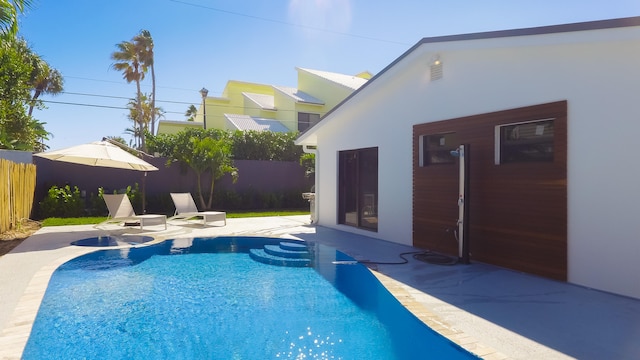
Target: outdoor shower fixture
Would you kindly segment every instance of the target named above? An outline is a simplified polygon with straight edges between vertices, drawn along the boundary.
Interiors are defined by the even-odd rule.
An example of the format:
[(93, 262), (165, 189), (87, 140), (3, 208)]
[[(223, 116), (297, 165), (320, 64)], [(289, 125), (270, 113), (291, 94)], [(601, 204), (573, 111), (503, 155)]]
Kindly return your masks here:
[(469, 203), (468, 199), (469, 189), (469, 164), (470, 144), (463, 144), (449, 153), (455, 157), (459, 158), (459, 180), (458, 213), (457, 228), (458, 254), (460, 261), (464, 264), (469, 264)]

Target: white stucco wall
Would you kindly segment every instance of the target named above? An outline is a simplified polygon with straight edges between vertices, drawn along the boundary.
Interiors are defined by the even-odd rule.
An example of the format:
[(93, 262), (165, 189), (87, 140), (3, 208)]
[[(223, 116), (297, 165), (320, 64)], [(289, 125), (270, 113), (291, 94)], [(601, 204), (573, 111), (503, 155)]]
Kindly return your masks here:
[[(412, 244), (412, 126), (418, 124), (562, 100), (568, 100), (568, 281), (574, 283), (640, 299), (640, 223), (637, 219), (639, 202), (640, 164), (636, 147), (640, 130), (640, 27), (578, 32), (423, 44), (372, 81), (348, 102), (328, 116), (314, 131), (318, 144), (319, 224), (406, 244)], [(379, 232), (364, 231), (337, 224), (337, 151), (379, 146)], [(443, 63), (443, 79), (431, 82), (429, 78), (429, 65), (436, 54)]]

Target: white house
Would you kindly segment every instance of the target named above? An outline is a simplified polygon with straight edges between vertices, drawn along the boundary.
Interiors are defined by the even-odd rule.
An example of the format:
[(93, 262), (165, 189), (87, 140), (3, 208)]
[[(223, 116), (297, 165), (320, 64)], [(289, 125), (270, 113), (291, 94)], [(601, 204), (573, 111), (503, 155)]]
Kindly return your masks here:
[(462, 144), (467, 146), (469, 188), (464, 201), (469, 210), (467, 231), (471, 261), (485, 262), (640, 299), (640, 222), (638, 218), (640, 170), (636, 133), (640, 134), (640, 17), (532, 28), (428, 38), (424, 38), (339, 104), (296, 140), (316, 155), (316, 221), (319, 225), (457, 255), (459, 160), (447, 154)]

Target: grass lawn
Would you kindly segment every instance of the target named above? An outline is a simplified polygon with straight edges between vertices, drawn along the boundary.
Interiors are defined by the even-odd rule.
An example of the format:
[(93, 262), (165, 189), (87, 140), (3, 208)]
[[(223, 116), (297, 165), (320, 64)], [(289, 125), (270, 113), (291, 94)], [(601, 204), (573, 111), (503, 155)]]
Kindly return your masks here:
[[(243, 212), (227, 212), (227, 218), (239, 218), (258, 217), (281, 216), (304, 215), (308, 215), (311, 213), (307, 210), (284, 210), (280, 211), (265, 211)], [(80, 218), (48, 218), (42, 221), (42, 226), (52, 226), (75, 225), (97, 224), (106, 220), (106, 217), (82, 217)]]

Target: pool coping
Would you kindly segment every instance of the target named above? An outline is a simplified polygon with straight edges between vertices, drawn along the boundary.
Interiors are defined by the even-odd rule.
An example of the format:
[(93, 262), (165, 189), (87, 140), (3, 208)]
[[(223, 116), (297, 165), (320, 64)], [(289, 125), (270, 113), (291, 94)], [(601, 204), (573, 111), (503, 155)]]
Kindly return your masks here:
[(485, 360), (504, 360), (509, 358), (507, 356), (488, 346), (484, 345), (478, 340), (466, 334), (462, 331), (450, 325), (437, 315), (430, 311), (421, 303), (416, 298), (411, 292), (421, 292), (405, 285), (380, 272), (370, 268), (370, 271), (382, 284), (404, 307), (425, 324), (438, 333), (461, 347), (471, 353)]
[(2, 360), (20, 359), (30, 335), (33, 324), (52, 275), (55, 270), (65, 262), (77, 257), (96, 250), (95, 248), (81, 248), (77, 251), (60, 257), (49, 264), (42, 267), (35, 273), (19, 300), (17, 305), (8, 320), (0, 335), (0, 347), (3, 353)]

